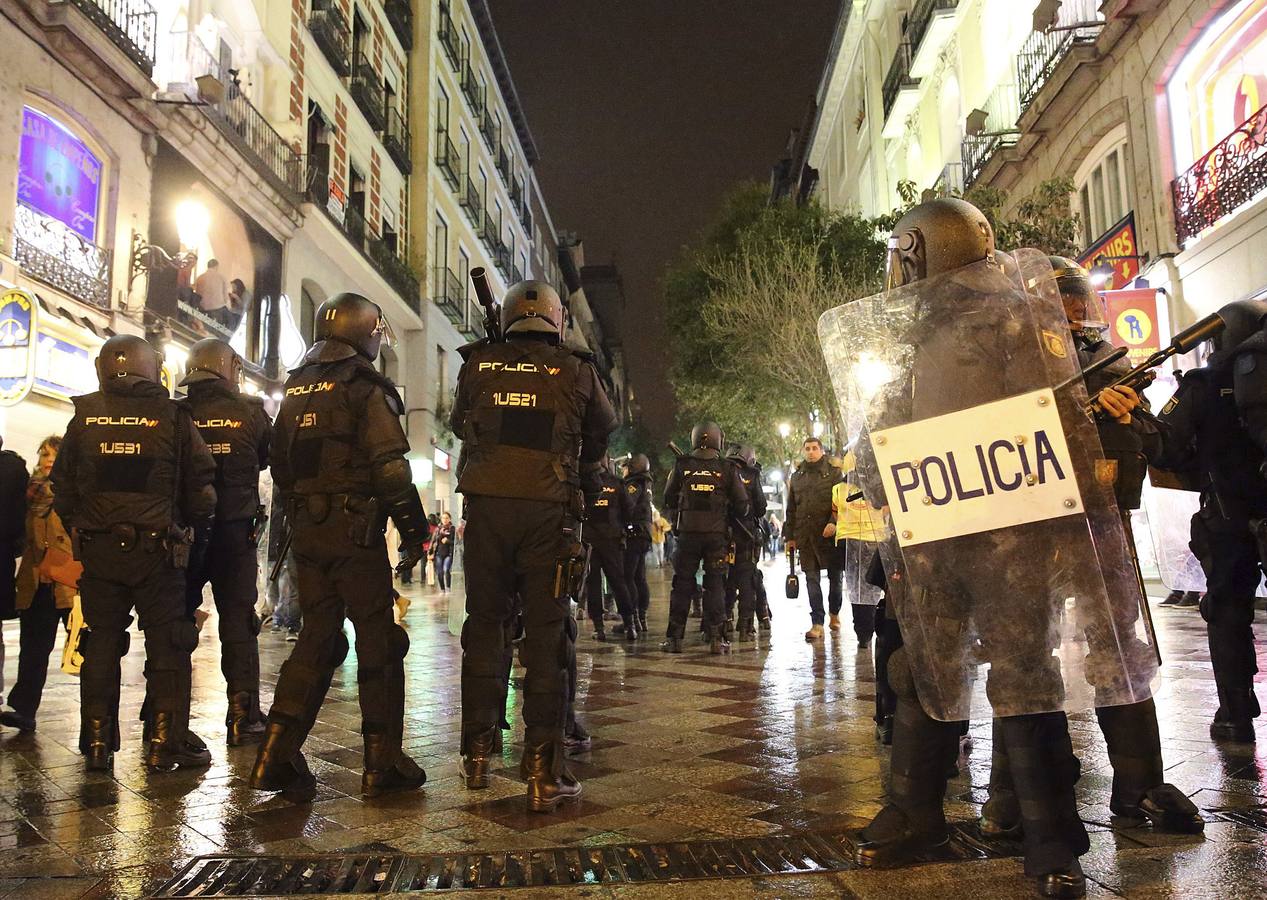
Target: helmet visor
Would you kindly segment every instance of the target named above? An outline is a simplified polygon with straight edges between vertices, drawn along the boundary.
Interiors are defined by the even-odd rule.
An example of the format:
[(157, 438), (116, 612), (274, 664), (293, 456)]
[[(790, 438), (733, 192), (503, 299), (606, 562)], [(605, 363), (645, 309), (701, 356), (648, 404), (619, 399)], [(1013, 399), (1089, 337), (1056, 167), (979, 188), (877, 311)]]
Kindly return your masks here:
[(380, 314), (375, 327), (371, 334), (376, 335), (380, 338), (380, 346), (391, 348), (397, 346), (397, 338), (391, 325), (385, 315)]
[(885, 290), (890, 291), (902, 286), (905, 282), (905, 275), (902, 264), (902, 257), (898, 249), (898, 239), (895, 235), (888, 238), (885, 269)]

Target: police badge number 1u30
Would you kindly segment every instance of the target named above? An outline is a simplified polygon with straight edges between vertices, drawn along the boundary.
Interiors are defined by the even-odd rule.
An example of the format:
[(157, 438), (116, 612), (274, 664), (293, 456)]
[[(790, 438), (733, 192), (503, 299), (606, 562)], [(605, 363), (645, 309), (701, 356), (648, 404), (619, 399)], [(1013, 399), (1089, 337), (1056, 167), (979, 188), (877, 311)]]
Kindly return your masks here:
[(1052, 389), (1040, 390), (872, 433), (871, 440), (899, 545), (909, 546), (1084, 513), (1084, 508), (1073, 463)]

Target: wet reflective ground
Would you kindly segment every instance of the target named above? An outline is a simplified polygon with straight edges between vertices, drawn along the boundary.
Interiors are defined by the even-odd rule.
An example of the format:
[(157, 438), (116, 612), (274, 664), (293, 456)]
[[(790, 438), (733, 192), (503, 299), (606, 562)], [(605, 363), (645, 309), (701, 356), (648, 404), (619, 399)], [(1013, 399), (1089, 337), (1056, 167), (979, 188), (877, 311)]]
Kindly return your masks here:
[[(151, 775), (139, 764), (141, 659), (136, 653), (126, 662), (123, 698), (125, 736), (112, 775), (88, 775), (75, 749), (78, 724), (77, 681), (52, 672), (36, 735), (0, 734), (0, 897), (138, 897), (154, 890), (193, 857), (206, 854), (298, 854), (368, 848), (378, 852), (435, 853), (762, 836), (797, 830), (859, 828), (880, 806), (888, 757), (873, 735), (874, 686), (871, 653), (857, 648), (850, 627), (812, 647), (800, 637), (809, 624), (805, 603), (782, 600), (783, 569), (765, 569), (775, 616), (773, 636), (713, 658), (693, 644), (683, 656), (667, 657), (656, 649), (666, 618), (667, 573), (653, 571), (652, 640), (596, 644), (584, 629), (579, 648), (583, 719), (595, 736), (594, 748), (572, 764), (585, 785), (585, 800), (552, 816), (528, 816), (516, 774), (517, 746), (507, 746), (503, 771), (487, 792), (466, 792), (457, 779), (459, 648), (444, 626), (448, 599), (427, 588), (411, 588), (407, 747), (431, 778), (423, 791), (366, 802), (359, 797), (361, 753), (353, 655), (341, 671), (306, 749), (321, 786), (313, 804), (299, 806), (245, 787), (254, 748), (228, 750), (222, 745), (224, 701), (213, 620), (195, 657), (195, 728), (210, 744), (216, 761), (206, 772)], [(1108, 763), (1092, 716), (1080, 716), (1072, 723), (1084, 773), (1079, 789), (1094, 848), (1084, 859), (1092, 896), (1215, 898), (1267, 896), (1267, 719), (1260, 719), (1260, 745), (1213, 745), (1206, 732), (1216, 702), (1203, 631), (1197, 611), (1154, 607), (1166, 661), (1164, 690), (1158, 701), (1169, 777), (1211, 814), (1204, 839), (1158, 835), (1110, 821)], [(512, 891), (511, 896), (834, 897), (1028, 897), (1019, 859), (934, 864), (889, 872), (860, 871), (693, 883)], [(990, 725), (974, 723), (974, 743), (947, 795), (951, 817), (975, 818), (988, 778)], [(290, 645), (266, 629), (261, 641), (266, 698)], [(7, 685), (12, 683), (17, 663), (17, 623), (5, 623)]]

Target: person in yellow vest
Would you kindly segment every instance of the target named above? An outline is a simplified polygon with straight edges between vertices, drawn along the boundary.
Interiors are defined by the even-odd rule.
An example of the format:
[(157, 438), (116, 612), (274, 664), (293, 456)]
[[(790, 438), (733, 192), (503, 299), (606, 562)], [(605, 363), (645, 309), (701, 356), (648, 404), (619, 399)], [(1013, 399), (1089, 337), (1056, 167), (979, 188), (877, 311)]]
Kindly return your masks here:
[(850, 496), (858, 493), (854, 471), (856, 462), (852, 451), (847, 451), (840, 465), (846, 478), (832, 487), (832, 507), (835, 518), (834, 535), (837, 549), (841, 555), (844, 600), (851, 604), (853, 624), (860, 648), (869, 648), (875, 631), (875, 608), (880, 599), (880, 591), (865, 580), (867, 569), (880, 541), (886, 537), (886, 525), (883, 513), (875, 509), (859, 496), (851, 500)]

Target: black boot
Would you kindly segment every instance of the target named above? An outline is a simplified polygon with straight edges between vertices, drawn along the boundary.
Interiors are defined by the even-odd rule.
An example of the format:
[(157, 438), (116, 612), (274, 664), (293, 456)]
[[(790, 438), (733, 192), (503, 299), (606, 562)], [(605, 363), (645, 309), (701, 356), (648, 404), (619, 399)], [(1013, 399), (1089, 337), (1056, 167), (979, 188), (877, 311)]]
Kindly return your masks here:
[(553, 812), (561, 801), (578, 799), (582, 792), (582, 784), (572, 776), (562, 761), (562, 746), (557, 742), (552, 741), (539, 744), (529, 744), (525, 746), (523, 765), (527, 778), (527, 809), (531, 812)]
[(884, 807), (876, 817), (860, 832), (854, 860), (863, 868), (889, 868), (907, 865), (921, 854), (946, 844), (950, 838), (943, 821), (939, 827), (920, 827), (895, 805), (890, 804)]
[(622, 623), (619, 627), (627, 641), (633, 641), (637, 639), (638, 635), (638, 627), (636, 617), (632, 615), (622, 616)]
[(1204, 821), (1195, 805), (1178, 789), (1164, 782), (1164, 765), (1154, 702), (1151, 698), (1137, 703), (1096, 709), (1097, 719), (1105, 739), (1113, 775), (1110, 809), (1114, 815), (1129, 819), (1148, 820), (1156, 830), (1186, 834), (1201, 833), (1204, 828)]
[(1037, 888), (1040, 896), (1054, 898), (1069, 898), (1073, 900), (1084, 897), (1086, 893), (1085, 877), (1076, 859), (1066, 870), (1048, 873), (1037, 878)]
[(249, 782), (251, 788), (262, 791), (294, 793), (307, 793), (315, 788), (316, 780), (307, 765), (305, 758), (296, 745), (296, 724), (269, 717), (263, 741), (259, 748)]
[(258, 716), (255, 697), (250, 692), (236, 692), (230, 696), (228, 711), (226, 718), (226, 744), (232, 748), (260, 741), (263, 737), (265, 729)]
[(114, 730), (114, 720), (110, 717), (90, 717), (83, 720), (81, 727), (80, 749), (86, 759), (86, 768), (90, 771), (107, 771), (111, 769), (116, 741)]
[(601, 617), (593, 621), (594, 627), (595, 629), (592, 635), (593, 639), (600, 642), (606, 642), (606, 635), (604, 622)]
[(490, 783), (491, 760), (500, 737), (500, 729), (495, 727), (472, 735), (465, 742), (460, 761), (460, 772), (466, 787), (473, 790), (487, 788)]
[(646, 611), (641, 611), (637, 614), (638, 628), (640, 634), (645, 635), (648, 631)]
[(394, 736), (384, 733), (363, 734), (364, 746), (364, 769), (362, 781), (362, 794), (368, 797), (376, 797), (389, 792), (412, 790), (422, 786), (426, 780), (425, 771), (400, 749), (400, 740)]
[(161, 771), (170, 771), (183, 767), (191, 768), (210, 766), (211, 756), (204, 743), (190, 732), (178, 735), (176, 724), (176, 714), (166, 711), (159, 711), (154, 714), (145, 762), (150, 769)]
[(564, 737), (564, 746), (565, 752), (573, 754), (588, 752), (592, 747), (592, 737), (579, 721), (572, 718)]
[(670, 635), (661, 644), (660, 649), (665, 652), (679, 654), (683, 652), (682, 638), (680, 636)]
[(1011, 773), (1010, 764), (1005, 748), (1003, 734), (998, 720), (993, 721), (991, 768), (987, 799), (978, 822), (979, 829), (984, 836), (992, 838), (1019, 837), (1022, 832), (1020, 807)]

